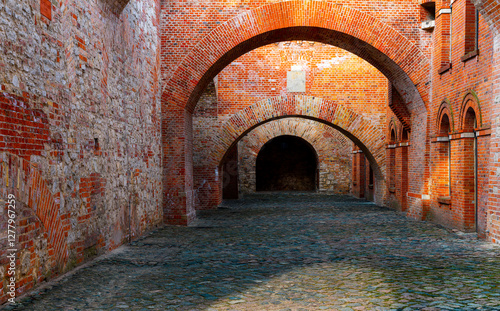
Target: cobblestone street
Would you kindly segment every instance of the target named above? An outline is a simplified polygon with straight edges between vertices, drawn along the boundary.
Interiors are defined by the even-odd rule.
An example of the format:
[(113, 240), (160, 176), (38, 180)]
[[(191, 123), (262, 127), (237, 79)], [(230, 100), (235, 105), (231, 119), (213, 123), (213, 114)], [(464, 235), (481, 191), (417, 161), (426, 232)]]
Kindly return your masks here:
[(391, 210), (345, 196), (334, 196), (311, 194), (261, 194), (246, 196), (243, 200), (227, 202), (218, 210), (201, 212), (195, 224), (189, 227), (168, 226), (117, 250), (45, 289), (36, 291), (30, 296), (20, 300), (15, 310), (283, 310), (500, 310), (500, 247), (449, 231), (430, 223), (410, 220)]

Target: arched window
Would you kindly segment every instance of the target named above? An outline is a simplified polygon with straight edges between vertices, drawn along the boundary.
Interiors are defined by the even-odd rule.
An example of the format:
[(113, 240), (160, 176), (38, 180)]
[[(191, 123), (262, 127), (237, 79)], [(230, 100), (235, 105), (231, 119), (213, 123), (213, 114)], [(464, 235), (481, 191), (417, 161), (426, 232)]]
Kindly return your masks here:
[(449, 137), (451, 127), (450, 126), (450, 119), (447, 113), (442, 114), (439, 129), (439, 136), (438, 140), (439, 144), (437, 150), (437, 155), (436, 160), (438, 163), (437, 167), (438, 173), (437, 179), (438, 187), (438, 195), (442, 197), (451, 197), (451, 147)]

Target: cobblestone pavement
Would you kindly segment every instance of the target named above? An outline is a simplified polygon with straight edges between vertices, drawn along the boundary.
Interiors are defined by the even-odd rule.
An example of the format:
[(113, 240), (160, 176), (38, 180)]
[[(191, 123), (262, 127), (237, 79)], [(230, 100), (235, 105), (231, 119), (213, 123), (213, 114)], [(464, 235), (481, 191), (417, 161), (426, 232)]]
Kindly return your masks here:
[(309, 194), (261, 194), (248, 196), (243, 201), (225, 202), (222, 209), (200, 213), (200, 219), (191, 227), (165, 227), (102, 258), (44, 290), (22, 300), (17, 310), (284, 310), (500, 310), (500, 248), (495, 245), (458, 235), (430, 223), (409, 220), (393, 211), (344, 196), (332, 196)]

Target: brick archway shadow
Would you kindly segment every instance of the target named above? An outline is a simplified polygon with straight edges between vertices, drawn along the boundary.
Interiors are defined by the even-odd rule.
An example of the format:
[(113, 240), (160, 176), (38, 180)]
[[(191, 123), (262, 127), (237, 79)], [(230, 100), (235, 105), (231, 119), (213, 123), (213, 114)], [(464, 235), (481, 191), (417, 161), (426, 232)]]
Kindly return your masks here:
[(382, 204), (385, 179), (385, 137), (383, 132), (372, 125), (368, 120), (344, 106), (333, 101), (311, 96), (297, 95), (275, 97), (260, 101), (242, 110), (226, 121), (219, 131), (214, 144), (214, 148), (210, 154), (210, 167), (216, 167), (220, 166), (229, 150), (248, 133), (257, 127), (271, 121), (284, 118), (300, 118), (309, 119), (329, 125), (343, 134), (354, 142), (364, 152), (372, 167), (378, 184), (377, 188), (381, 190), (377, 200)]

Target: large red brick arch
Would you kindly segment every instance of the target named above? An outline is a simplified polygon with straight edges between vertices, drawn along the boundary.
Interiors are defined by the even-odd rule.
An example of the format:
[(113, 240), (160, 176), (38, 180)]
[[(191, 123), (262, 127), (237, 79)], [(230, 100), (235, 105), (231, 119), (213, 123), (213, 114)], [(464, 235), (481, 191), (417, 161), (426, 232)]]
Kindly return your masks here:
[[(425, 128), (430, 76), (430, 61), (422, 51), (406, 37), (393, 28), (367, 13), (346, 6), (324, 1), (310, 1), (294, 0), (268, 4), (253, 10), (248, 11), (220, 25), (198, 43), (181, 62), (172, 76), (163, 86), (162, 101), (162, 146), (164, 178), (163, 182), (164, 198), (163, 203), (165, 221), (172, 224), (186, 224), (196, 218), (194, 204), (196, 194), (193, 187), (192, 144), (192, 114), (197, 102), (206, 86), (225, 67), (240, 56), (256, 48), (276, 42), (294, 40), (309, 40), (337, 46), (364, 59), (384, 74), (401, 96), (402, 100), (400, 104), (418, 119), (419, 125)], [(414, 168), (424, 165), (421, 160), (425, 158), (419, 156)], [(413, 136), (422, 144), (426, 144), (423, 136)], [(419, 183), (416, 187), (423, 187)]]
[(227, 151), (249, 132), (255, 128), (270, 121), (282, 118), (295, 117), (310, 119), (327, 124), (338, 130), (359, 146), (363, 151), (371, 164), (377, 179), (384, 180), (385, 172), (385, 139), (384, 132), (372, 125), (370, 121), (346, 107), (333, 101), (311, 96), (296, 95), (274, 97), (260, 101), (238, 112), (225, 122), (219, 131), (210, 156), (211, 166), (215, 167), (221, 164)]
[(238, 57), (256, 48), (279, 41), (298, 40), (316, 41), (337, 46), (360, 56), (382, 72), (392, 83), (410, 107), (423, 105), (428, 99), (428, 91), (426, 83), (429, 79), (430, 61), (421, 50), (403, 35), (390, 26), (370, 15), (347, 6), (323, 1), (285, 1), (265, 5), (256, 9), (243, 13), (219, 26), (197, 44), (184, 59), (170, 79), (163, 87), (162, 106), (164, 113), (182, 108), (192, 112), (205, 87), (221, 70)]

